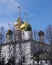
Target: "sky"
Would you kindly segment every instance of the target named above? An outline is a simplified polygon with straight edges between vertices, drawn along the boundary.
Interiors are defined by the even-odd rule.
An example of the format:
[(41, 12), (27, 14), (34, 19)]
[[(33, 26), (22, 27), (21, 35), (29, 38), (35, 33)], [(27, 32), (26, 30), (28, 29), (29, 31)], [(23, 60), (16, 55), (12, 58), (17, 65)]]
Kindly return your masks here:
[(0, 27), (3, 26), (7, 29), (8, 27), (8, 23), (10, 23), (11, 27), (13, 26), (18, 17), (18, 6), (22, 7), (21, 8), (21, 17), (23, 21), (25, 21), (25, 17), (24, 14), (26, 13), (27, 14), (26, 18), (28, 23), (30, 23), (32, 27), (33, 30), (45, 30), (45, 28), (46, 28), (48, 24), (52, 24), (52, 0), (0, 0)]

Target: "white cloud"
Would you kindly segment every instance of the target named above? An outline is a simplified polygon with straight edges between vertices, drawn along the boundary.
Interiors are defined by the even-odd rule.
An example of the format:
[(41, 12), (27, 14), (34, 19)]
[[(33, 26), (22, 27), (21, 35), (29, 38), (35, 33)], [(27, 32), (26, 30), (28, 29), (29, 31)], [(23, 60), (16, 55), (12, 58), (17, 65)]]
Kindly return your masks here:
[(6, 15), (10, 14), (10, 15), (17, 11), (17, 6), (19, 6), (19, 4), (14, 0), (0, 0), (0, 16)]
[(4, 4), (8, 4), (12, 5), (13, 4), (18, 5), (18, 3), (14, 0), (0, 0), (0, 3)]

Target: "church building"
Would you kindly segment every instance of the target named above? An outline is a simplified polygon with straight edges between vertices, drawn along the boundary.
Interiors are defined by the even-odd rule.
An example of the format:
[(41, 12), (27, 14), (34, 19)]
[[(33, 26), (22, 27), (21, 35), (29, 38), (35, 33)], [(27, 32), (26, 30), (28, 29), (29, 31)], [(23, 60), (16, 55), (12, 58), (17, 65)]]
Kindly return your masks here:
[[(27, 20), (24, 21), (22, 20), (20, 15), (19, 13), (18, 18), (16, 22), (14, 22), (14, 31), (13, 31), (9, 28), (6, 33), (6, 40), (5, 44), (2, 44), (0, 45), (1, 47), (0, 51), (1, 49), (0, 58), (0, 59), (4, 58), (5, 59), (5, 63), (7, 63), (10, 58), (13, 57), (14, 57), (15, 63), (17, 65), (21, 62), (22, 62), (22, 65), (34, 65), (32, 64), (37, 65), (38, 65), (38, 62), (35, 61), (39, 60), (39, 65), (40, 65), (42, 61), (43, 64), (41, 65), (45, 64), (43, 65), (49, 64), (47, 65), (51, 65), (50, 62), (49, 58), (48, 60), (49, 54), (48, 56), (49, 53), (47, 52), (51, 52), (52, 46), (49, 45), (44, 42), (44, 32), (42, 30), (38, 33), (39, 37), (39, 41), (37, 41), (33, 40), (33, 37), (32, 28), (31, 24), (26, 21)], [(35, 60), (32, 59), (35, 57)], [(40, 59), (38, 59), (39, 58), (40, 56)], [(37, 56), (37, 59), (36, 58)]]

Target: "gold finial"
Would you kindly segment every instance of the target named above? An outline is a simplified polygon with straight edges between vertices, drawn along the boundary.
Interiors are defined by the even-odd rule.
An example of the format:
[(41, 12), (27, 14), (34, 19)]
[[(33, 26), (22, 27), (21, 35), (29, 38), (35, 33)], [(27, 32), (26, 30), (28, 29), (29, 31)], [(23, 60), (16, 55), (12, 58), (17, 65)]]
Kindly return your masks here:
[(27, 22), (27, 18), (28, 14), (26, 13), (24, 14), (25, 20), (25, 22)]
[(22, 7), (18, 6), (18, 15), (20, 18), (20, 12), (21, 8)]

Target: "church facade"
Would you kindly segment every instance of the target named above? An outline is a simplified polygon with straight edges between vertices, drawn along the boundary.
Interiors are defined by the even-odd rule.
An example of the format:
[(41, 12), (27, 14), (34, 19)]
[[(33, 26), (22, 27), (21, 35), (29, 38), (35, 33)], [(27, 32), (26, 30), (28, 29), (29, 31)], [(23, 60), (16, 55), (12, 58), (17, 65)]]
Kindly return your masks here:
[(14, 31), (10, 30), (12, 29), (8, 29), (7, 33), (6, 31), (6, 42), (7, 43), (3, 44), (0, 45), (1, 47), (0, 51), (1, 49), (0, 58), (1, 60), (4, 56), (5, 60), (5, 63), (7, 63), (10, 58), (13, 57), (15, 58), (15, 61), (16, 65), (20, 63), (21, 61), (23, 65), (31, 65), (36, 64), (34, 65), (38, 64), (37, 65), (39, 64), (36, 62), (37, 59), (35, 58), (35, 62), (33, 59), (34, 56), (37, 57), (40, 56), (41, 59), (39, 59), (39, 63), (40, 65), (41, 61), (45, 64), (44, 65), (46, 64), (45, 59), (46, 58), (47, 64), (50, 65), (51, 65), (50, 62), (49, 58), (48, 60), (47, 57), (48, 57), (47, 54), (49, 52), (51, 52), (52, 46), (49, 45), (44, 43), (44, 32), (40, 31), (39, 34), (39, 41), (34, 41), (32, 35), (32, 28), (30, 24), (26, 21), (24, 22), (22, 21), (20, 16), (18, 16), (18, 18), (16, 22), (14, 24)]

